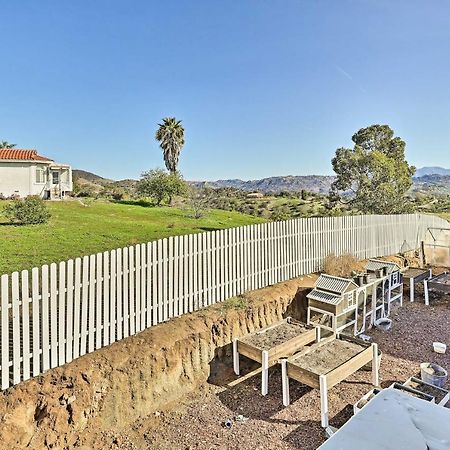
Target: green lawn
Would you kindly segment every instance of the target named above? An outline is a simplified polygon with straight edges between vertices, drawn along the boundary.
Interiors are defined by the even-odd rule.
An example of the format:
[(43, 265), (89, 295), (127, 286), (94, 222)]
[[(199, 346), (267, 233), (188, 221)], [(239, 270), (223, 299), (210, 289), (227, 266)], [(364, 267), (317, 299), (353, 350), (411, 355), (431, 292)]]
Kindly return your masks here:
[(172, 235), (180, 235), (263, 222), (255, 217), (238, 213), (219, 210), (211, 210), (201, 219), (190, 218), (187, 212), (178, 208), (140, 206), (136, 204), (121, 204), (102, 201), (94, 201), (87, 207), (77, 201), (68, 201), (64, 202), (48, 202), (52, 217), (49, 223), (44, 225), (18, 226), (7, 225), (0, 211), (0, 274), (16, 271), (98, 252), (144, 242)]

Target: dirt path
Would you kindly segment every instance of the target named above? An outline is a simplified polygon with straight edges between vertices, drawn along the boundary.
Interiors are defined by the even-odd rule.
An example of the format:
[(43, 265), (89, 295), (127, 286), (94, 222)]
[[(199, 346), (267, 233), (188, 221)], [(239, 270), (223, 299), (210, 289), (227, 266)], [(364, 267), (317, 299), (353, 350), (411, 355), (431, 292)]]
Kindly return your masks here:
[[(233, 450), (260, 449), (314, 449), (324, 441), (324, 434), (320, 425), (319, 392), (291, 380), (291, 405), (285, 409), (282, 405), (280, 370), (276, 367), (270, 371), (268, 397), (260, 396), (260, 377), (255, 377), (232, 388), (226, 388), (219, 385), (234, 379), (230, 361), (223, 365), (220, 378), (177, 406), (176, 410), (157, 413), (148, 418), (134, 423), (131, 429), (121, 433), (113, 432), (97, 436), (84, 448), (139, 449), (225, 449)], [(418, 373), (420, 363), (426, 361), (435, 362), (450, 370), (450, 356), (433, 353), (432, 342), (436, 340), (450, 344), (450, 304), (431, 295), (431, 306), (427, 307), (421, 303), (406, 303), (402, 309), (398, 309), (392, 314), (393, 328), (388, 332), (374, 331), (370, 333), (383, 351), (381, 367), (381, 385), (386, 388), (394, 381), (404, 381), (410, 376)], [(371, 372), (359, 371), (347, 380), (332, 388), (329, 393), (330, 420), (331, 425), (339, 427), (352, 415), (352, 404), (370, 389)], [(232, 429), (224, 429), (223, 422), (241, 414), (249, 419), (242, 423), (234, 422)], [(243, 372), (251, 367), (243, 365)]]

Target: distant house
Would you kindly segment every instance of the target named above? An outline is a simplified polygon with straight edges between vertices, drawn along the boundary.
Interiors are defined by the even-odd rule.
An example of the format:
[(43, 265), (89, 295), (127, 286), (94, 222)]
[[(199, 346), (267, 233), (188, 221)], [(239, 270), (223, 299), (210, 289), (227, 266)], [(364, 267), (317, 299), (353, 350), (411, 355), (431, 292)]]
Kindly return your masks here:
[(248, 193), (246, 197), (252, 199), (250, 198), (256, 199), (263, 198), (264, 196), (264, 194), (259, 192), (250, 192), (252, 193)]
[(52, 160), (44, 156), (38, 154), (36, 150), (11, 148), (13, 149), (0, 149), (0, 196), (7, 197), (25, 197), (29, 195), (37, 195), (45, 199), (63, 199), (68, 192), (72, 191), (72, 170), (69, 165), (56, 163)]

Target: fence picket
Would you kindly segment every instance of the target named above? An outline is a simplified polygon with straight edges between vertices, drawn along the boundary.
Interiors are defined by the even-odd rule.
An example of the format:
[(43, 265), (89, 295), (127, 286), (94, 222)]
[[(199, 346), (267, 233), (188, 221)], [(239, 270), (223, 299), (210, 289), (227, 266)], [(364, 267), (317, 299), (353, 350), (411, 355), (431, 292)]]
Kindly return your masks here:
[(73, 296), (74, 300), (73, 309), (73, 358), (77, 358), (80, 354), (80, 337), (81, 315), (82, 306), (81, 303), (81, 275), (82, 273), (81, 258), (76, 258), (75, 261), (74, 288), (74, 292)]
[(116, 341), (117, 319), (116, 312), (117, 314), (116, 299), (116, 292), (117, 280), (116, 273), (117, 265), (116, 254), (116, 250), (112, 250), (110, 257), (110, 280), (109, 284), (110, 288), (110, 295), (109, 302), (110, 316), (109, 321), (110, 325), (109, 342), (110, 344)]
[(58, 367), (58, 305), (57, 266), (54, 262), (50, 266), (50, 356), (51, 356), (50, 360), (51, 368)]
[(30, 299), (29, 286), (28, 271), (24, 270), (21, 273), (21, 290), (22, 312), (22, 358), (23, 362), (22, 375), (22, 379), (26, 380), (30, 378), (30, 332), (29, 309)]
[(73, 340), (74, 336), (73, 325), (73, 312), (74, 280), (74, 261), (70, 259), (67, 263), (67, 284), (66, 301), (67, 309), (66, 332), (66, 362), (72, 361), (73, 357)]
[(66, 292), (66, 272), (65, 274), (66, 267), (66, 263), (62, 261), (59, 265), (59, 275), (57, 288), (58, 294), (58, 306), (57, 310), (58, 332), (58, 365), (62, 365), (66, 363), (65, 356), (65, 338), (66, 316), (66, 306), (65, 302)]
[(86, 256), (87, 257), (83, 257), (82, 270), (82, 289), (81, 294), (82, 298), (81, 303), (81, 315), (80, 338), (80, 356), (81, 356), (87, 353), (88, 322), (89, 295), (89, 291), (90, 287), (89, 282), (89, 275), (90, 271), (89, 268), (90, 258)]
[(10, 359), (9, 348), (9, 276), (5, 274), (1, 276), (0, 282), (1, 316), (1, 331), (2, 329), (1, 338), (1, 389), (3, 390), (9, 388), (9, 363)]
[(109, 252), (104, 252), (103, 255), (103, 297), (102, 295), (103, 303), (103, 346), (109, 345), (110, 341), (110, 269)]
[(33, 268), (32, 271), (32, 332), (33, 340), (32, 344), (33, 362), (33, 368), (32, 372), (33, 376), (37, 376), (41, 371), (41, 355), (40, 350), (41, 346), (40, 331), (40, 309), (39, 278), (39, 268)]

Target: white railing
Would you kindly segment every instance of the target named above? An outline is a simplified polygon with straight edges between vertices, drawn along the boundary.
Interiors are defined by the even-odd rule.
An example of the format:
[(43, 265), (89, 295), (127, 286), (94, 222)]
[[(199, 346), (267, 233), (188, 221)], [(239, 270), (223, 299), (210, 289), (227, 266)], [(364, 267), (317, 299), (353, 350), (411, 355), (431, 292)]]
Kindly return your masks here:
[(353, 216), (330, 218), (311, 218), (261, 224), (176, 237), (172, 237), (76, 259), (4, 275), (0, 279), (0, 375), (1, 389), (5, 389), (22, 381), (69, 362), (78, 357), (137, 333), (146, 328), (180, 315), (252, 290), (319, 270), (325, 255), (351, 253), (360, 258), (380, 256), (417, 248), (429, 227), (449, 225), (441, 218), (425, 215), (398, 215), (394, 216)]

